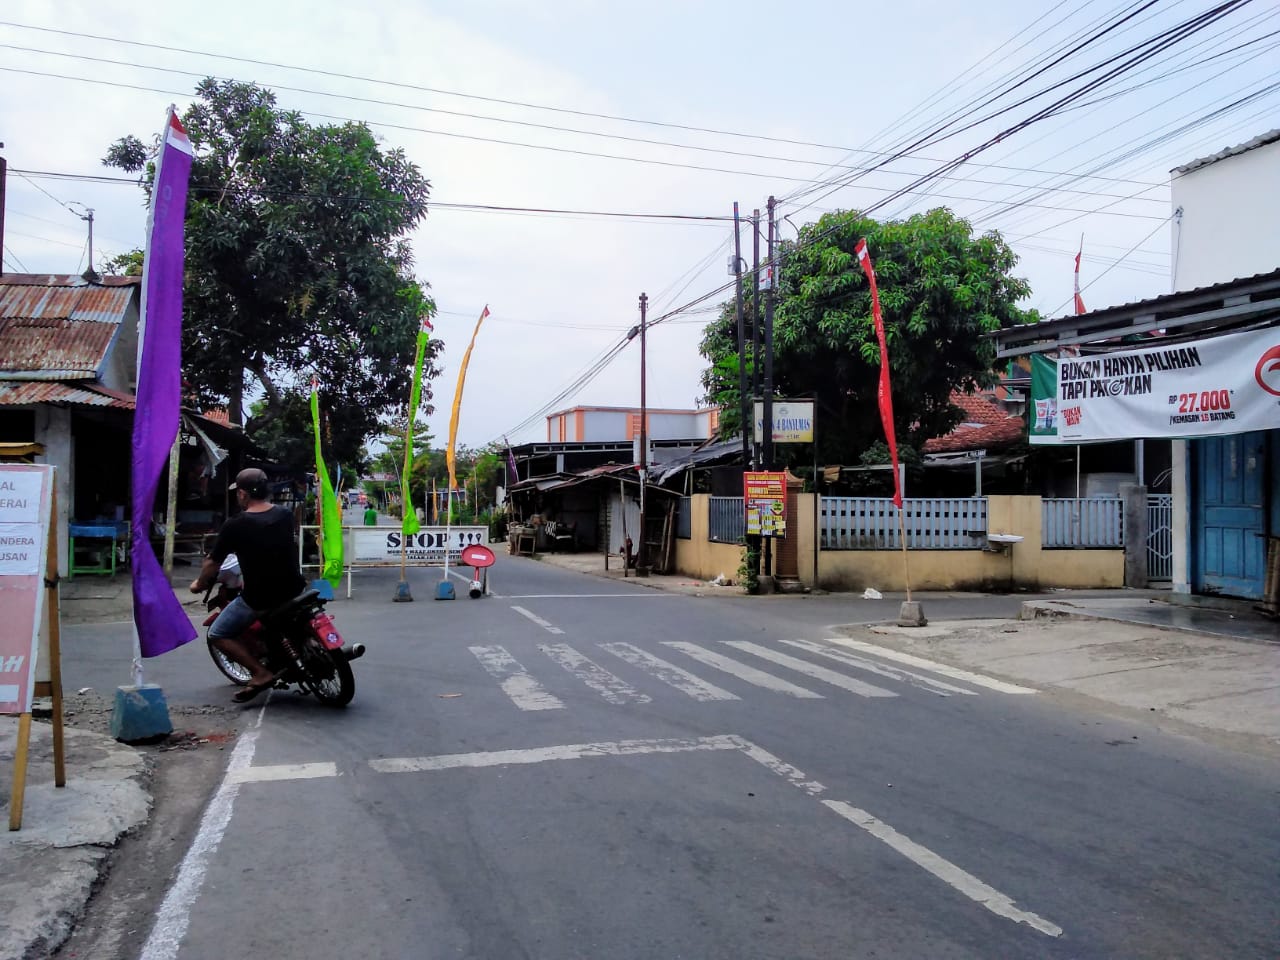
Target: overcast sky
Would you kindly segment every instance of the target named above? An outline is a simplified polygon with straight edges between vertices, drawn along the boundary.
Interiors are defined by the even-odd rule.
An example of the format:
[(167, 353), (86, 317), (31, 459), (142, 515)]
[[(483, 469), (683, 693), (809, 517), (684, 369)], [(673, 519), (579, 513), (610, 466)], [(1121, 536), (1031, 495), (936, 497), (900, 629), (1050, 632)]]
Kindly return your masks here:
[[(77, 203), (96, 210), (95, 260), (141, 245), (145, 213), (137, 187), (40, 175), (119, 175), (99, 162), (115, 137), (158, 133), (170, 101), (185, 109), (198, 76), (230, 77), (274, 87), (281, 106), (301, 110), (312, 122), (363, 119), (388, 147), (403, 147), (432, 183), (433, 210), (413, 238), (419, 278), (430, 284), (440, 311), (435, 328), (448, 347), (430, 427), (443, 441), (460, 358), (481, 307), (491, 305), (469, 369), (458, 440), (476, 446), (510, 433), (513, 443), (545, 436), (545, 421), (510, 432), (575, 380), (638, 319), (637, 295), (647, 291), (653, 318), (725, 284), (733, 229), (724, 221), (476, 211), (447, 204), (727, 218), (736, 199), (746, 214), (775, 194), (793, 223), (802, 224), (831, 209), (866, 208), (1105, 73), (1069, 78), (1212, 8), (1207, 0), (1025, 2), (1021, 0), (778, 3), (658, 0), (633, 5), (591, 1), (361, 4), (328, 0), (142, 4), (105, 0), (7, 0), (0, 15), (0, 134), (10, 166), (5, 243), (6, 271), (82, 272), (86, 234)], [(1092, 309), (1169, 292), (1170, 282), (1169, 169), (1280, 126), (1280, 4), (1254, 0), (1118, 75), (1053, 115), (1016, 131), (954, 171), (875, 213), (895, 217), (945, 203), (981, 230), (998, 229), (1017, 251), (1033, 292), (1027, 303), (1052, 317), (1069, 311), (1074, 253), (1084, 234), (1084, 301)], [(648, 400), (652, 406), (691, 408), (699, 399), (701, 313), (675, 316), (651, 333)], [(638, 404), (638, 345), (633, 344), (588, 385), (555, 406)], [(1022, 79), (1022, 85), (951, 128), (954, 133), (835, 190), (823, 182), (854, 174)], [(967, 131), (956, 129), (1004, 106), (1012, 109)], [(1020, 106), (1013, 104), (1064, 80), (1062, 87)]]

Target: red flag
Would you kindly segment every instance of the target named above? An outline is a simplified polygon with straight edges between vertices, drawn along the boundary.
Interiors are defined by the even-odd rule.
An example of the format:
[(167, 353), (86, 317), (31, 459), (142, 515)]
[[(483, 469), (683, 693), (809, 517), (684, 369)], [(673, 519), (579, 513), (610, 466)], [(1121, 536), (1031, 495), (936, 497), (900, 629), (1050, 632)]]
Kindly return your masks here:
[(855, 252), (869, 283), (872, 297), (873, 316), (879, 345), (881, 365), (878, 392), (878, 403), (891, 459), (894, 478), (894, 491), (893, 502), (901, 510), (903, 502), (892, 407), (889, 361), (885, 333), (874, 270), (867, 248), (867, 243), (864, 237), (856, 244)]
[(1080, 248), (1075, 258), (1074, 289), (1074, 308), (1076, 316), (1086, 313), (1087, 311), (1080, 293), (1080, 282), (1079, 277), (1082, 252), (1083, 237), (1082, 236)]

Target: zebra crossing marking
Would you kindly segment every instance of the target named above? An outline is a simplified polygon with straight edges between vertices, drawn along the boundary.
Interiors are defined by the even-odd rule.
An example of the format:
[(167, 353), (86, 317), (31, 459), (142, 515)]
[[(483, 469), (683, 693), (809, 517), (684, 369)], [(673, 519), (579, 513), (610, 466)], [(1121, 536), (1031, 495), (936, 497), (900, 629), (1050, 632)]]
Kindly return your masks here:
[(826, 668), (759, 645), (749, 641), (725, 641), (725, 644), (739, 650), (750, 653), (798, 672), (841, 688), (860, 696), (871, 698), (898, 697), (896, 692), (872, 685)]
[(500, 646), (473, 646), (468, 649), (478, 660), (484, 669), (499, 682), (502, 690), (521, 710), (532, 711), (563, 709), (565, 704), (539, 684), (507, 650)]
[(1010, 683), (936, 662), (888, 648), (847, 638), (827, 638), (827, 642), (920, 668), (945, 676), (1004, 693), (1025, 695), (1038, 693), (1036, 689)]
[(877, 664), (844, 650), (805, 640), (783, 640), (786, 644), (892, 679), (898, 680), (940, 696), (949, 696), (953, 693), (970, 696), (977, 696), (976, 691), (966, 689), (921, 675), (908, 670)]
[(664, 645), (677, 650), (704, 664), (719, 669), (751, 684), (798, 698), (813, 699), (823, 699), (822, 695), (786, 681), (758, 669), (692, 643), (673, 641), (663, 641)]
[(604, 649), (626, 662), (647, 672), (697, 701), (740, 700), (737, 695), (706, 681), (668, 661), (628, 643), (619, 642), (598, 644)]
[(618, 677), (603, 668), (567, 644), (538, 645), (540, 650), (589, 687), (597, 692), (608, 702), (615, 704), (651, 702), (651, 697), (637, 690)]

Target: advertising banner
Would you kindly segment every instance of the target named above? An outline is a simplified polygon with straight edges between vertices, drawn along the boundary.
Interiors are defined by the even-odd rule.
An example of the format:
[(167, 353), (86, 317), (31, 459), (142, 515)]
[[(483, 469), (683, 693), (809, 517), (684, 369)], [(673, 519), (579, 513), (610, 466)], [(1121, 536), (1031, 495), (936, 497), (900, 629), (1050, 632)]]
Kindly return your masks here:
[[(814, 424), (813, 401), (775, 400), (772, 407), (773, 432), (772, 439), (774, 443), (812, 443), (814, 439)], [(764, 417), (762, 401), (755, 401), (754, 406), (754, 435), (758, 442), (762, 439)]]
[(1058, 361), (1036, 354), (1031, 357), (1031, 405), (1028, 411), (1029, 431), (1030, 444), (1059, 444), (1063, 442), (1058, 435)]
[(1069, 442), (1167, 437), (1182, 438), (1234, 434), (1280, 427), (1280, 326), (1174, 344), (1060, 360), (1057, 365), (1057, 428), (1059, 439)]
[(30, 712), (36, 676), (36, 664), (45, 604), (44, 576), (51, 508), (53, 467), (45, 465), (0, 464), (0, 618), (6, 626), (0, 633), (0, 714), (22, 714)]
[[(489, 531), (487, 526), (462, 526), (454, 527), (420, 527), (416, 533), (407, 536), (407, 563), (418, 565), (443, 565), (447, 549), (450, 564), (461, 564), (462, 551), (468, 546), (487, 544)], [(402, 545), (406, 540), (406, 536), (399, 527), (389, 526), (348, 528), (350, 550), (347, 561), (352, 565), (400, 562)]]
[(786, 533), (786, 491), (785, 472), (745, 472), (743, 476), (744, 482), (744, 505), (746, 513), (746, 534), (753, 535), (784, 537)]

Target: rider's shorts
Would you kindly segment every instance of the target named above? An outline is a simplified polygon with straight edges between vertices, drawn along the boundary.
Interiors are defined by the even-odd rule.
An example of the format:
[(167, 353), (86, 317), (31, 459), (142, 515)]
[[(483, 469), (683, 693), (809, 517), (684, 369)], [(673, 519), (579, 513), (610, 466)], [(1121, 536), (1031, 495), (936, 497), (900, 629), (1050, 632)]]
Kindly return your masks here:
[(237, 596), (224, 608), (209, 628), (208, 638), (212, 640), (221, 639), (238, 639), (258, 618), (259, 614), (245, 602), (242, 597)]

